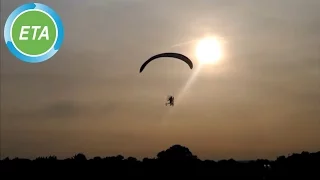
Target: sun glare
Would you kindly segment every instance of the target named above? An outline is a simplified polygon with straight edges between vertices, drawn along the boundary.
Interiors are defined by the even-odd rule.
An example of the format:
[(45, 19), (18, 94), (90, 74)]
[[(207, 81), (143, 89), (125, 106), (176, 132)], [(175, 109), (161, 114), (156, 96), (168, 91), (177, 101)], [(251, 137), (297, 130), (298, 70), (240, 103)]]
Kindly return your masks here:
[(208, 37), (199, 41), (196, 48), (196, 56), (198, 60), (201, 64), (211, 64), (215, 63), (219, 60), (220, 60), (222, 55), (221, 46), (219, 40), (213, 37)]

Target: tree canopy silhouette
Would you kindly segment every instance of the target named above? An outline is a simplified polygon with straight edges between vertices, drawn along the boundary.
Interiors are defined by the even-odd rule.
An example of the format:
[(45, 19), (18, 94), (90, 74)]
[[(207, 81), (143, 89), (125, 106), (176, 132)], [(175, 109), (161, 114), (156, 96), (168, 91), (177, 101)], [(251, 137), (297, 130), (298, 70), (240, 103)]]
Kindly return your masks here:
[(89, 160), (84, 154), (79, 153), (70, 158), (60, 160), (55, 156), (43, 157), (39, 157), (33, 160), (17, 158), (5, 158), (0, 161), (0, 173), (3, 177), (7, 177), (13, 179), (21, 176), (25, 177), (30, 176), (30, 178), (38, 175), (42, 177), (42, 175), (59, 177), (71, 175), (73, 178), (77, 177), (81, 178), (86, 175), (102, 177), (117, 177), (138, 176), (159, 177), (180, 176), (178, 177), (187, 176), (226, 177), (236, 177), (248, 179), (315, 179), (320, 179), (320, 152), (313, 153), (303, 152), (299, 154), (295, 153), (289, 156), (280, 156), (275, 160), (258, 159), (246, 162), (240, 162), (233, 159), (216, 161), (210, 160), (199, 160), (187, 147), (180, 145), (173, 145), (166, 150), (160, 151), (155, 158), (145, 158), (141, 161), (133, 157), (124, 158), (124, 156), (120, 155), (109, 157), (95, 157)]
[(186, 160), (193, 160), (197, 159), (197, 157), (193, 155), (189, 149), (183, 146), (179, 145), (173, 145), (168, 149), (164, 151), (162, 151), (157, 154), (157, 158), (160, 160), (172, 161), (173, 160), (177, 161)]

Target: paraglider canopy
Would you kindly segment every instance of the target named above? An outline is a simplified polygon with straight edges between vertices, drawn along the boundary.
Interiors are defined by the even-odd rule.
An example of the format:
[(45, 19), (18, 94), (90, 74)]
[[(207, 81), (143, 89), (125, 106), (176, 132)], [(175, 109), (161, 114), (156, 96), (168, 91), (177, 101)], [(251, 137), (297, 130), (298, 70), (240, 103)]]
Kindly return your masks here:
[[(193, 69), (193, 64), (191, 60), (187, 57), (181, 54), (177, 53), (167, 52), (168, 53), (163, 53), (155, 55), (151, 57), (146, 61), (144, 62), (140, 68), (140, 73), (144, 70), (147, 65), (152, 61), (163, 57), (167, 57), (172, 58), (183, 61), (184, 62), (188, 65), (190, 69)], [(165, 102), (166, 107), (167, 105), (174, 106), (174, 96), (172, 95), (170, 96), (169, 96), (166, 103)]]
[(193, 64), (191, 60), (187, 57), (184, 55), (177, 53), (160, 53), (162, 54), (158, 54), (154, 56), (153, 56), (143, 63), (141, 67), (140, 68), (140, 74), (150, 62), (159, 58), (165, 57), (169, 57), (174, 58), (178, 60), (180, 60), (186, 63), (190, 68), (191, 69), (193, 69)]

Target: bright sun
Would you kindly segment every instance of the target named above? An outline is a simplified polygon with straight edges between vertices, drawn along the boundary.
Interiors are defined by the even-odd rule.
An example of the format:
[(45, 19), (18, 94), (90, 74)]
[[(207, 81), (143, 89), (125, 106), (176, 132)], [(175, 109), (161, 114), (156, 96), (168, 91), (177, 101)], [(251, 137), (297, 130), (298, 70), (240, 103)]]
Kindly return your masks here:
[(196, 48), (196, 54), (198, 61), (202, 64), (212, 64), (217, 62), (221, 57), (222, 56), (221, 45), (218, 39), (212, 37), (208, 37), (199, 41)]

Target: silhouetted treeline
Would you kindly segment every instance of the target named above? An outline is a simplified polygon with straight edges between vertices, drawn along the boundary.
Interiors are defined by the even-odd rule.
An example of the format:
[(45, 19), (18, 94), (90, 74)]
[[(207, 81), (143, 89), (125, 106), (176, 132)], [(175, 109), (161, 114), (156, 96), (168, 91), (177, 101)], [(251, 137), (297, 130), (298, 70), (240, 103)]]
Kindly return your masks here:
[(303, 180), (308, 179), (320, 179), (320, 151), (315, 153), (302, 152), (301, 154), (293, 154), (287, 157), (283, 156), (278, 157), (275, 161), (261, 159), (245, 162), (239, 162), (232, 159), (219, 161), (207, 160), (200, 160), (188, 150), (189, 149), (180, 145), (175, 145), (166, 150), (159, 152), (156, 158), (144, 158), (141, 162), (133, 157), (125, 158), (121, 155), (103, 158), (99, 157), (95, 157), (91, 159), (87, 159), (85, 155), (80, 153), (71, 158), (60, 160), (55, 156), (45, 157), (40, 157), (32, 160), (16, 158), (12, 159), (7, 158), (0, 161), (1, 177), (4, 179), (10, 179), (22, 177), (24, 178), (28, 177), (32, 178), (36, 177), (40, 177), (44, 179), (53, 178), (91, 178), (116, 178), (130, 176), (143, 176), (151, 178), (161, 177), (165, 177), (169, 178), (174, 177), (202, 176), (213, 177), (242, 177), (245, 179), (299, 179)]

